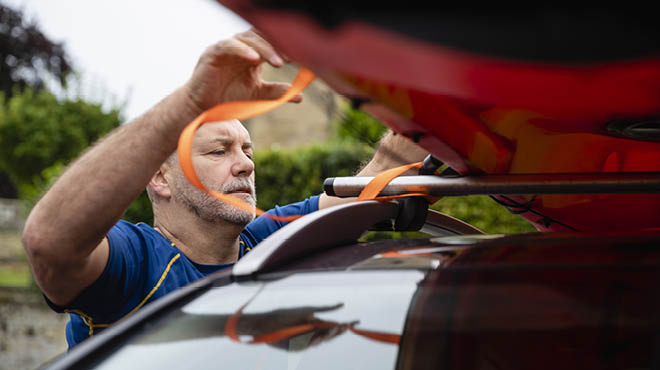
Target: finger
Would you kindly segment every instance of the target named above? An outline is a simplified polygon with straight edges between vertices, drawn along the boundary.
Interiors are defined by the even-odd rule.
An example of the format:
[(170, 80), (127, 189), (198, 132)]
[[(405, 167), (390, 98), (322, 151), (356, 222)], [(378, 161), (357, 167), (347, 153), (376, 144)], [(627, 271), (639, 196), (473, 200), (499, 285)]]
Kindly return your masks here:
[[(248, 32), (252, 32), (254, 33), (266, 42), (271, 45), (273, 45), (272, 44), (264, 34), (259, 30), (255, 28), (253, 28)], [(280, 50), (276, 49), (275, 50), (276, 52), (286, 63), (290, 63), (292, 59), (287, 55)]]
[(236, 40), (237, 39), (250, 46), (260, 54), (262, 58), (268, 62), (275, 67), (279, 67), (283, 65), (284, 61), (272, 45), (269, 43), (262, 37), (256, 33), (251, 31), (247, 31), (236, 36)]
[(254, 33), (265, 40), (267, 39), (266, 37), (259, 29), (252, 27), (251, 29), (246, 32), (250, 32)]
[(280, 51), (278, 51), (279, 55), (281, 56), (285, 63), (291, 63), (292, 59), (287, 55), (284, 53)]
[[(276, 82), (266, 82), (258, 89), (257, 94), (258, 95), (253, 98), (257, 99), (261, 99), (270, 100), (277, 99), (284, 95), (291, 86), (292, 85), (288, 83)], [(303, 98), (302, 93), (299, 93), (289, 100), (289, 102), (296, 103), (302, 102)]]
[(303, 100), (303, 95), (302, 93), (298, 93), (291, 99), (287, 102), (294, 103), (301, 103)]
[(261, 61), (261, 55), (249, 45), (236, 39), (221, 40), (215, 44), (210, 46), (205, 52), (205, 55), (209, 57), (214, 61), (220, 61), (229, 58), (239, 58), (253, 63), (257, 63)]

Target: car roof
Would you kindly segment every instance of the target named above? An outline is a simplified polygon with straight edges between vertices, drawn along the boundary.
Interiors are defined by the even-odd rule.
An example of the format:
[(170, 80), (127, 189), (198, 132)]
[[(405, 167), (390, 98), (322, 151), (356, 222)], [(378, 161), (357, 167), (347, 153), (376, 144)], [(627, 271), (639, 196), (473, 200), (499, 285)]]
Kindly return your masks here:
[[(504, 297), (524, 307), (544, 297), (549, 300), (547, 304), (571, 311), (584, 308), (587, 303), (595, 313), (603, 309), (599, 300), (600, 292), (622, 284), (640, 284), (638, 288), (629, 290), (626, 307), (648, 300), (653, 290), (646, 287), (660, 271), (660, 251), (657, 247), (660, 237), (655, 233), (629, 235), (534, 234), (497, 236), (473, 235), (398, 239), (353, 243), (317, 251), (283, 264), (278, 268), (245, 276), (232, 276), (230, 271), (217, 273), (149, 305), (132, 316), (83, 343), (49, 367), (53, 369), (94, 367), (110, 355), (114, 361), (127, 361), (150, 351), (151, 345), (171, 343), (170, 351), (183, 349), (190, 340), (207, 338), (218, 351), (227, 344), (224, 322), (228, 316), (235, 315), (243, 304), (250, 305), (244, 312), (247, 323), (254, 314), (273, 311), (273, 315), (294, 314), (305, 307), (316, 307), (324, 320), (348, 320), (347, 312), (363, 324), (360, 329), (404, 335), (404, 324), (417, 309), (432, 317), (436, 311), (427, 311), (425, 300), (449, 289), (481, 303), (463, 308), (465, 317), (472, 315), (483, 316), (482, 305), (498, 302)], [(373, 324), (364, 317), (384, 311), (386, 303), (398, 307), (392, 319), (396, 324)], [(237, 358), (248, 358), (261, 350), (246, 345), (231, 351)], [(216, 352), (204, 350), (202, 358), (215, 358)], [(410, 348), (403, 347), (399, 356), (409, 356)], [(378, 342), (368, 340), (365, 349), (377, 346)], [(518, 322), (525, 322), (528, 312), (520, 315)], [(536, 324), (530, 322), (524, 325), (546, 325), (543, 319)], [(408, 331), (407, 336), (427, 335)], [(338, 358), (332, 364), (344, 363)], [(188, 329), (181, 332), (181, 324)]]

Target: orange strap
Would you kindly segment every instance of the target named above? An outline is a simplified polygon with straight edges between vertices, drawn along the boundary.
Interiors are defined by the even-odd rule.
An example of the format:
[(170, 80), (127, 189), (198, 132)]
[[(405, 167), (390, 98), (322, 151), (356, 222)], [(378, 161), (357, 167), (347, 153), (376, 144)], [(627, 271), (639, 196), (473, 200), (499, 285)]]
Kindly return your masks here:
[(380, 173), (372, 179), (362, 191), (358, 197), (358, 201), (378, 199), (379, 200), (386, 200), (399, 198), (409, 196), (425, 196), (428, 194), (418, 193), (413, 193), (401, 195), (382, 197), (378, 197), (378, 194), (395, 178), (413, 168), (421, 168), (423, 162), (418, 162), (390, 169)]
[(328, 328), (345, 326), (347, 329), (356, 334), (370, 339), (386, 343), (399, 344), (400, 340), (400, 335), (396, 334), (378, 332), (360, 329), (356, 329), (352, 324), (340, 324), (335, 322), (325, 321), (317, 321), (310, 323), (302, 324), (284, 328), (260, 336), (254, 337), (250, 342), (243, 342), (238, 335), (236, 330), (240, 316), (245, 307), (252, 301), (254, 297), (247, 302), (235, 313), (227, 320), (225, 327), (225, 332), (228, 338), (235, 342), (248, 344), (267, 343), (274, 343), (294, 336), (300, 334), (311, 331), (317, 328)]
[(193, 165), (192, 158), (192, 144), (196, 130), (205, 123), (237, 119), (242, 120), (262, 114), (278, 107), (291, 99), (309, 85), (315, 77), (313, 73), (305, 68), (301, 68), (290, 89), (280, 98), (273, 100), (247, 101), (237, 101), (220, 104), (204, 112), (200, 115), (183, 130), (178, 143), (178, 156), (183, 173), (190, 182), (199, 189), (212, 196), (247, 212), (256, 212), (257, 216), (265, 215), (267, 217), (281, 221), (291, 221), (302, 216), (287, 216), (283, 217), (267, 214), (263, 211), (242, 200), (207, 188), (199, 179)]
[(399, 345), (401, 337), (399, 334), (386, 333), (357, 329), (352, 325), (348, 328), (354, 333), (360, 335), (367, 338), (381, 342), (395, 344)]
[(428, 202), (432, 204), (442, 197), (432, 196), (428, 194), (419, 192), (415, 193), (411, 193), (389, 196), (383, 196), (379, 197), (378, 194), (395, 178), (409, 170), (415, 168), (420, 169), (424, 162), (417, 162), (390, 169), (380, 173), (376, 176), (367, 184), (358, 197), (358, 201), (367, 200), (377, 200), (384, 201), (401, 198), (415, 196), (420, 196), (425, 197)]

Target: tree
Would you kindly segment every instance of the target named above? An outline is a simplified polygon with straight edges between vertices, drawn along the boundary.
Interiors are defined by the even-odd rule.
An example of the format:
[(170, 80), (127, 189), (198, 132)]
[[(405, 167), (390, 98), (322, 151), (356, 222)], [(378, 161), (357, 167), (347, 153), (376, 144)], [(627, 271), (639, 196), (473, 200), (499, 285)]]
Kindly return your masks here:
[(335, 127), (335, 136), (340, 140), (354, 140), (372, 147), (376, 146), (380, 139), (387, 130), (387, 127), (380, 122), (361, 110), (354, 109), (350, 107), (346, 107), (342, 113), (341, 117)]
[(0, 172), (5, 172), (18, 188), (19, 196), (26, 198), (34, 195), (34, 188), (45, 186), (56, 171), (50, 168), (61, 168), (75, 158), (86, 148), (99, 138), (120, 124), (120, 113), (118, 109), (105, 113), (100, 104), (94, 104), (78, 99), (67, 99), (60, 101), (51, 93), (46, 90), (36, 92), (29, 88), (7, 99), (0, 92)]
[(23, 13), (0, 4), (0, 90), (5, 92), (6, 96), (10, 96), (17, 87), (21, 90), (28, 86), (39, 91), (43, 87), (46, 76), (53, 76), (61, 85), (65, 84), (66, 78), (72, 69), (69, 59), (65, 52), (62, 44), (54, 42), (44, 35), (39, 29), (36, 23), (26, 21), (23, 17)]
[[(4, 97), (11, 97), (15, 91), (21, 92), (28, 86), (38, 91), (44, 87), (44, 79), (50, 77), (64, 87), (67, 76), (71, 71), (71, 65), (62, 44), (53, 42), (42, 33), (34, 22), (29, 22), (24, 19), (22, 12), (0, 4), (0, 91), (4, 92)], [(9, 174), (0, 169), (0, 198), (14, 198), (18, 196), (17, 184), (13, 183)]]

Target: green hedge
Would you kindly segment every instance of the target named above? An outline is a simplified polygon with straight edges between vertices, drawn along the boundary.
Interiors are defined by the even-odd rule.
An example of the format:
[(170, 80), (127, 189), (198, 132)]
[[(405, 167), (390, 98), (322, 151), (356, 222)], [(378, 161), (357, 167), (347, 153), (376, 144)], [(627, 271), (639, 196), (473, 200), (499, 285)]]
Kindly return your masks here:
[(321, 193), (323, 182), (327, 177), (351, 176), (372, 156), (373, 150), (368, 146), (352, 142), (338, 142), (328, 144), (311, 146), (293, 150), (280, 150), (257, 152), (254, 157), (255, 162), (257, 198), (259, 208), (267, 210), (277, 205), (283, 205), (302, 200), (312, 195)]
[(498, 204), (488, 196), (462, 196), (460, 197), (449, 197), (443, 198), (436, 202), (431, 208), (460, 219), (476, 227), (489, 234), (506, 234), (532, 232), (537, 231), (530, 223), (518, 215), (512, 214), (504, 207)]

